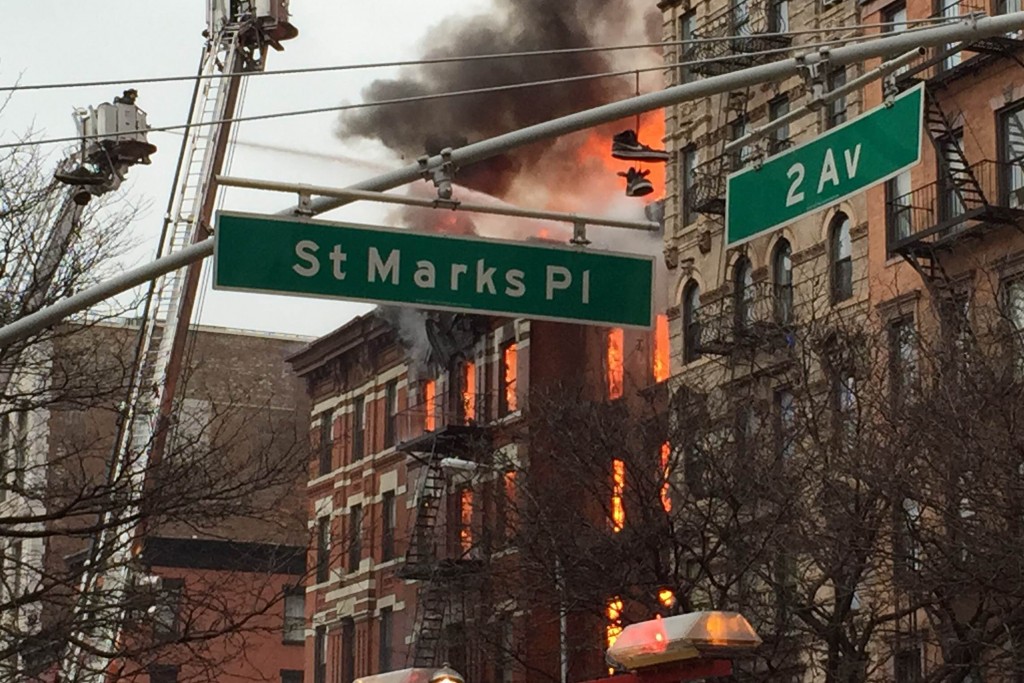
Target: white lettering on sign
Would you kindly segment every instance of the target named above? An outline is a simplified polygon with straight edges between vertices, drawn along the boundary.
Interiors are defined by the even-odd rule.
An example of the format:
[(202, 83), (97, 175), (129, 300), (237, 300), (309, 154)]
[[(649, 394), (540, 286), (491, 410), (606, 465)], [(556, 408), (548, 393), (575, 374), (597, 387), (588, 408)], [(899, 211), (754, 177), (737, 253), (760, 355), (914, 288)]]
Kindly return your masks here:
[(476, 293), (481, 294), (485, 288), (492, 295), (497, 293), (494, 285), (493, 278), (496, 271), (495, 267), (485, 268), (485, 263), (484, 259), (477, 260), (476, 277)]
[(546, 269), (546, 275), (545, 296), (546, 300), (552, 300), (555, 291), (568, 289), (572, 282), (572, 276), (570, 272), (567, 268), (560, 266), (553, 266), (549, 265)]
[[(442, 278), (446, 269), (449, 277), (447, 283), (449, 291), (492, 295), (518, 299), (527, 295), (529, 289), (540, 287), (539, 274), (531, 281), (523, 268), (489, 266), (485, 258), (479, 258), (474, 264), (456, 263), (442, 265)], [(415, 260), (415, 270), (402, 270), (402, 250), (368, 246), (366, 253), (365, 283), (398, 286), (411, 284), (420, 289), (433, 290), (438, 288), (438, 265), (429, 259)], [(338, 281), (351, 280), (362, 268), (362, 262), (344, 250), (341, 244), (322, 245), (313, 240), (300, 240), (294, 246), (296, 261), (290, 268), (298, 275), (307, 279), (317, 275), (329, 264), (330, 277)], [(545, 265), (545, 299), (552, 302), (561, 292), (572, 291), (569, 295), (584, 304), (591, 304), (591, 270), (572, 271), (569, 267), (558, 265)], [(321, 261), (319, 254), (322, 247), (325, 251), (325, 260)], [(441, 279), (440, 287), (445, 288), (445, 281)]]
[(464, 264), (453, 263), (451, 267), (451, 280), (450, 289), (453, 291), (459, 291), (459, 276), (468, 272), (468, 266)]
[(415, 283), (418, 287), (426, 289), (434, 289), (436, 286), (436, 269), (431, 261), (421, 260), (416, 262), (417, 268), (413, 277)]
[[(797, 162), (790, 166), (786, 173), (786, 177), (791, 181), (786, 198), (786, 208), (803, 202), (806, 194), (800, 189), (807, 173), (803, 163)], [(829, 148), (825, 152), (821, 170), (819, 174), (816, 193), (820, 195), (826, 188), (826, 183), (833, 188), (840, 186), (841, 180), (833, 149)], [(859, 142), (852, 150), (848, 149), (843, 149), (843, 159), (845, 163), (846, 180), (854, 180), (858, 169), (861, 146)]]
[(319, 247), (316, 243), (310, 240), (302, 240), (295, 245), (295, 253), (298, 258), (308, 263), (308, 267), (297, 264), (293, 265), (293, 270), (299, 275), (305, 277), (310, 277), (314, 276), (319, 272), (320, 266), (319, 262), (315, 255)]
[(342, 250), (341, 245), (335, 245), (330, 254), (329, 257), (333, 265), (333, 274), (336, 280), (345, 280), (345, 274), (343, 270), (344, 263), (347, 259), (347, 255)]
[(523, 281), (525, 274), (522, 270), (516, 269), (511, 269), (505, 273), (505, 279), (507, 286), (504, 291), (507, 296), (517, 298), (522, 297), (525, 293), (525, 287)]
[(388, 256), (387, 261), (383, 262), (378, 251), (375, 247), (370, 247), (368, 254), (368, 272), (367, 281), (371, 283), (375, 282), (378, 276), (384, 282), (390, 277), (393, 285), (399, 284), (399, 273), (400, 251), (396, 249), (391, 251)]

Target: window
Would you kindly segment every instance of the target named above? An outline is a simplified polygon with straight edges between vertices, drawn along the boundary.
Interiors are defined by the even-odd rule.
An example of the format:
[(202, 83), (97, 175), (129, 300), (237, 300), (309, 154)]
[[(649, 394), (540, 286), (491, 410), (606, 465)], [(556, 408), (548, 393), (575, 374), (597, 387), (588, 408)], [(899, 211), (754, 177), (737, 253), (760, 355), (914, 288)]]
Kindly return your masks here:
[[(847, 104), (846, 95), (833, 100), (827, 105), (826, 114), (826, 128), (832, 128), (841, 124), (847, 120)], [(829, 92), (845, 85), (847, 80), (845, 67), (838, 67), (828, 72), (827, 83), (827, 88)]]
[(393, 613), (391, 607), (384, 607), (380, 609), (379, 622), (379, 643), (378, 672), (384, 672), (390, 671), (392, 667), (392, 651)]
[(361, 541), (362, 539), (362, 505), (354, 505), (350, 507), (349, 518), (349, 527), (348, 568), (350, 572), (358, 572), (362, 553)]
[(13, 461), (14, 477), (13, 485), (16, 491), (24, 491), (26, 470), (28, 465), (28, 446), (29, 436), (28, 432), (29, 412), (27, 407), (23, 406), (15, 414), (15, 426), (13, 438), (13, 451), (14, 457)]
[(793, 307), (793, 292), (791, 246), (787, 240), (780, 239), (774, 249), (772, 260), (772, 269), (774, 293), (774, 309), (776, 321), (784, 325), (791, 322)]
[(280, 679), (281, 683), (303, 683), (303, 670), (280, 669)]
[(365, 401), (363, 397), (359, 397), (354, 400), (353, 405), (352, 456), (352, 462), (358, 461), (365, 455), (364, 450), (365, 428)]
[(1024, 204), (1024, 104), (1019, 103), (999, 114), (999, 159), (1002, 172), (1000, 180), (1002, 199), (1001, 204), (1011, 208), (1021, 208)]
[(511, 615), (503, 612), (498, 618), (496, 627), (498, 648), (495, 659), (495, 674), (494, 679), (495, 683), (511, 683), (513, 676), (513, 666), (516, 654), (513, 626)]
[(6, 414), (0, 414), (0, 502), (6, 500), (8, 485), (7, 478), (10, 442), (10, 415)]
[(911, 220), (912, 216), (911, 177), (909, 168), (885, 182), (886, 204), (886, 225), (890, 252), (898, 244), (910, 237), (912, 230)]
[(515, 536), (517, 516), (516, 483), (516, 473), (513, 469), (503, 473), (500, 484), (501, 489), (496, 498), (496, 512), (495, 517), (497, 544), (498, 549), (503, 549), (509, 546), (510, 542)]
[(619, 398), (623, 395), (624, 385), (624, 330), (620, 328), (613, 328), (608, 331), (606, 342), (606, 367), (608, 398), (612, 400)]
[(436, 385), (435, 380), (431, 379), (424, 382), (423, 387), (424, 419), (424, 430), (428, 432), (434, 431), (437, 426), (437, 404)]
[(848, 450), (854, 448), (856, 444), (858, 420), (857, 385), (854, 373), (847, 367), (841, 367), (834, 371), (831, 388), (836, 442), (840, 448)]
[(319, 475), (322, 476), (329, 473), (332, 469), (333, 434), (332, 429), (333, 421), (330, 412), (326, 412), (320, 416), (319, 437)]
[(888, 6), (882, 13), (882, 22), (890, 25), (883, 27), (883, 32), (900, 32), (907, 29), (907, 11), (905, 2), (899, 2)]
[(624, 499), (626, 483), (626, 465), (624, 460), (618, 459), (613, 459), (612, 464), (612, 492), (610, 504), (610, 521), (612, 530), (616, 533), (620, 532), (625, 528), (626, 516)]
[[(939, 182), (940, 201), (939, 210), (939, 217), (942, 222), (948, 223), (964, 215), (965, 209), (962, 189), (969, 176), (963, 153), (963, 130), (961, 129), (939, 139), (939, 147), (937, 175)], [(965, 224), (959, 223), (950, 226), (946, 234), (959, 230)]]
[(154, 633), (159, 639), (166, 640), (179, 635), (180, 627), (180, 615), (182, 596), (185, 582), (181, 579), (162, 578), (161, 586), (151, 613), (153, 621)]
[(839, 211), (832, 219), (829, 232), (830, 240), (831, 267), (832, 275), (831, 280), (832, 300), (834, 304), (852, 298), (853, 292), (852, 253), (852, 244), (849, 218), (843, 213)]
[(901, 509), (900, 549), (902, 554), (900, 565), (906, 572), (917, 572), (921, 567), (921, 552), (920, 525), (922, 513), (920, 505), (916, 500), (908, 497), (903, 499)]
[(305, 639), (305, 593), (303, 587), (297, 587), (287, 591), (284, 597), (284, 609), (283, 642), (291, 644), (303, 644)]
[(460, 400), (461, 416), (467, 421), (473, 421), (476, 417), (476, 363), (466, 360), (461, 367), (461, 395)]
[(317, 540), (316, 579), (317, 583), (322, 583), (328, 580), (329, 576), (329, 550), (330, 528), (330, 520), (328, 516), (318, 518), (317, 524)]
[(1024, 376), (1024, 279), (1015, 279), (1004, 284), (1003, 293), (1004, 314), (1012, 329), (1013, 337), (1011, 343), (1014, 361), (1014, 367), (1018, 378)]
[(693, 211), (694, 191), (696, 179), (696, 171), (698, 159), (697, 151), (693, 146), (689, 146), (680, 151), (678, 163), (678, 183), (681, 200), (680, 212), (683, 226), (689, 225), (696, 220), (696, 212)]
[(741, 257), (734, 266), (734, 288), (733, 292), (735, 321), (737, 331), (747, 330), (753, 324), (753, 299), (754, 295), (753, 278), (753, 269), (750, 260), (745, 257)]
[(397, 380), (392, 380), (385, 385), (385, 404), (386, 418), (384, 428), (384, 444), (385, 448), (394, 446), (396, 442), (398, 405), (398, 393)]
[(1005, 14), (1019, 12), (1022, 10), (1021, 0), (997, 0), (996, 7), (996, 14)]
[(327, 662), (326, 658), (327, 646), (327, 627), (322, 625), (316, 627), (314, 641), (314, 683), (327, 683)]
[(700, 288), (696, 281), (691, 280), (684, 289), (682, 310), (683, 336), (683, 348), (684, 362), (689, 363), (699, 358), (700, 328), (699, 320), (700, 294)]
[(500, 351), (499, 382), (499, 391), (498, 400), (500, 417), (514, 412), (518, 409), (517, 382), (518, 369), (517, 364), (517, 345), (514, 339), (502, 344)]
[(770, 33), (784, 33), (789, 31), (789, 7), (788, 0), (772, 0), (769, 6), (768, 29)]
[[(741, 170), (746, 163), (752, 158), (752, 148), (748, 145), (744, 145), (730, 154), (730, 171), (736, 171)], [(744, 137), (748, 132), (748, 122), (746, 116), (741, 115), (731, 122), (729, 130), (730, 135), (729, 138), (730, 142), (736, 141)]]
[(351, 618), (344, 618), (341, 622), (341, 635), (340, 670), (341, 678), (340, 683), (352, 683), (355, 678), (356, 637), (354, 620)]
[(472, 488), (467, 485), (458, 490), (457, 501), (458, 505), (457, 516), (458, 522), (457, 527), (458, 547), (462, 554), (466, 555), (471, 552), (474, 543), (473, 526), (473, 518), (474, 496)]
[(794, 452), (794, 439), (796, 416), (796, 411), (793, 393), (787, 387), (774, 391), (774, 401), (776, 420), (776, 428), (777, 454), (783, 458), (790, 458)]
[(922, 677), (921, 654), (919, 647), (911, 647), (900, 650), (895, 654), (894, 665), (895, 683), (920, 683)]
[[(961, 4), (962, 0), (939, 0), (937, 4), (939, 9), (939, 13), (941, 17), (954, 20), (960, 16)], [(951, 69), (959, 65), (962, 59), (961, 51), (958, 50), (945, 57), (942, 63), (942, 69), (946, 70)], [(954, 44), (948, 44), (943, 46), (942, 50), (948, 50), (954, 47)]]
[(899, 402), (905, 399), (909, 391), (916, 387), (917, 371), (917, 353), (914, 323), (913, 317), (903, 317), (889, 323), (888, 330), (890, 389), (894, 402)]
[(732, 33), (737, 36), (746, 36), (750, 35), (750, 13), (749, 0), (731, 0), (732, 20), (733, 20)]
[(150, 683), (177, 683), (178, 679), (178, 667), (169, 665), (153, 665), (148, 668), (147, 672), (149, 676)]
[(382, 494), (381, 511), (382, 523), (381, 556), (381, 560), (385, 562), (394, 559), (397, 508), (396, 507), (396, 500), (394, 491), (389, 491)]
[(624, 606), (622, 599), (618, 597), (614, 597), (607, 603), (606, 610), (606, 639), (607, 647), (611, 647), (623, 630), (622, 614)]
[[(683, 63), (691, 60), (696, 53), (688, 42), (694, 39), (696, 27), (696, 12), (691, 10), (682, 15), (678, 20), (680, 45), (678, 52), (680, 56), (678, 62)], [(690, 82), (693, 77), (689, 66), (680, 66), (678, 72), (678, 83), (682, 84)]]
[[(787, 148), (790, 143), (790, 133), (789, 124), (786, 123), (773, 130), (769, 139), (769, 154), (775, 154)], [(775, 98), (769, 102), (769, 117), (770, 121), (775, 121), (789, 114), (790, 110), (789, 96), (784, 95)]]

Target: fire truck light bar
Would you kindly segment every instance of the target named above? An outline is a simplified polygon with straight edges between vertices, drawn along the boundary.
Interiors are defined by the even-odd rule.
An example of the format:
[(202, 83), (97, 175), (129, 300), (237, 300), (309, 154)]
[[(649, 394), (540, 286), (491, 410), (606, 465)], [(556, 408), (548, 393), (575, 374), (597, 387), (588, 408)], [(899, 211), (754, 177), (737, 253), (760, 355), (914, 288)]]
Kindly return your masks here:
[(737, 612), (703, 611), (665, 618), (659, 618), (627, 626), (607, 650), (606, 657), (611, 664), (633, 670), (686, 659), (702, 657), (725, 657), (755, 649), (762, 641), (747, 620)]

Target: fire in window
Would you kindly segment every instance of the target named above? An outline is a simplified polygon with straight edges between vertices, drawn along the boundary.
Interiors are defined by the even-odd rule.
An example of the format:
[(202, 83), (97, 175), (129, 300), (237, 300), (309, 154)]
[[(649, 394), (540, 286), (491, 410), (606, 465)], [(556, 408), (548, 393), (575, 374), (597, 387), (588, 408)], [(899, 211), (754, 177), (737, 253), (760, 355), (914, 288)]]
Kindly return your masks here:
[(463, 366), (462, 387), (462, 400), (463, 416), (467, 421), (475, 419), (476, 413), (476, 396), (475, 392), (476, 382), (476, 364), (470, 361), (466, 361)]
[(608, 602), (606, 609), (607, 622), (606, 623), (606, 638), (607, 646), (611, 647), (623, 630), (622, 620), (623, 602), (621, 598), (615, 597)]
[(424, 418), (425, 416), (424, 427), (425, 431), (434, 431), (436, 428), (436, 413), (435, 409), (436, 401), (436, 387), (435, 380), (429, 380), (424, 383)]
[(661, 314), (656, 317), (656, 322), (654, 336), (654, 343), (653, 374), (655, 382), (660, 382), (668, 379), (670, 371), (669, 329), (667, 315)]
[(623, 392), (624, 372), (623, 360), (624, 332), (622, 328), (614, 328), (608, 331), (607, 340), (606, 361), (607, 373), (608, 395), (609, 399), (616, 399), (622, 396)]
[(662, 483), (660, 493), (660, 498), (663, 509), (666, 513), (671, 512), (672, 508), (670, 479), (671, 475), (671, 448), (669, 442), (664, 442), (660, 448), (660, 472)]
[(626, 517), (623, 498), (624, 497), (626, 478), (626, 469), (624, 460), (619, 459), (613, 459), (611, 513), (611, 518), (612, 530), (617, 533), (623, 530)]
[(505, 415), (514, 412), (518, 409), (517, 400), (517, 344), (513, 341), (507, 343), (501, 348), (500, 387), (499, 399), (501, 414)]
[(463, 554), (467, 554), (471, 551), (473, 544), (473, 531), (472, 527), (473, 515), (473, 490), (467, 487), (460, 490), (459, 495), (459, 542), (460, 548)]

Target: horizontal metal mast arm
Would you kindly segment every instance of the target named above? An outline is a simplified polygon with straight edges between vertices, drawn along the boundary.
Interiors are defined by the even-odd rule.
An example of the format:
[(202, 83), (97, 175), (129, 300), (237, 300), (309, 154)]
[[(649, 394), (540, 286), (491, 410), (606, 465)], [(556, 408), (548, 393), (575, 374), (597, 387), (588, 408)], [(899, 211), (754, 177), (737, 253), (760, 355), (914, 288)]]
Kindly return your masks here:
[(436, 202), (430, 199), (391, 195), (378, 192), (319, 186), (225, 176), (217, 176), (217, 185), (292, 193), (312, 197), (316, 196), (386, 203), (444, 210), (456, 210), (468, 212), (546, 220), (576, 224), (597, 225), (646, 231), (660, 231), (660, 225), (654, 222), (621, 220), (571, 213), (527, 209), (506, 205), (487, 205), (456, 201), (451, 204)]

